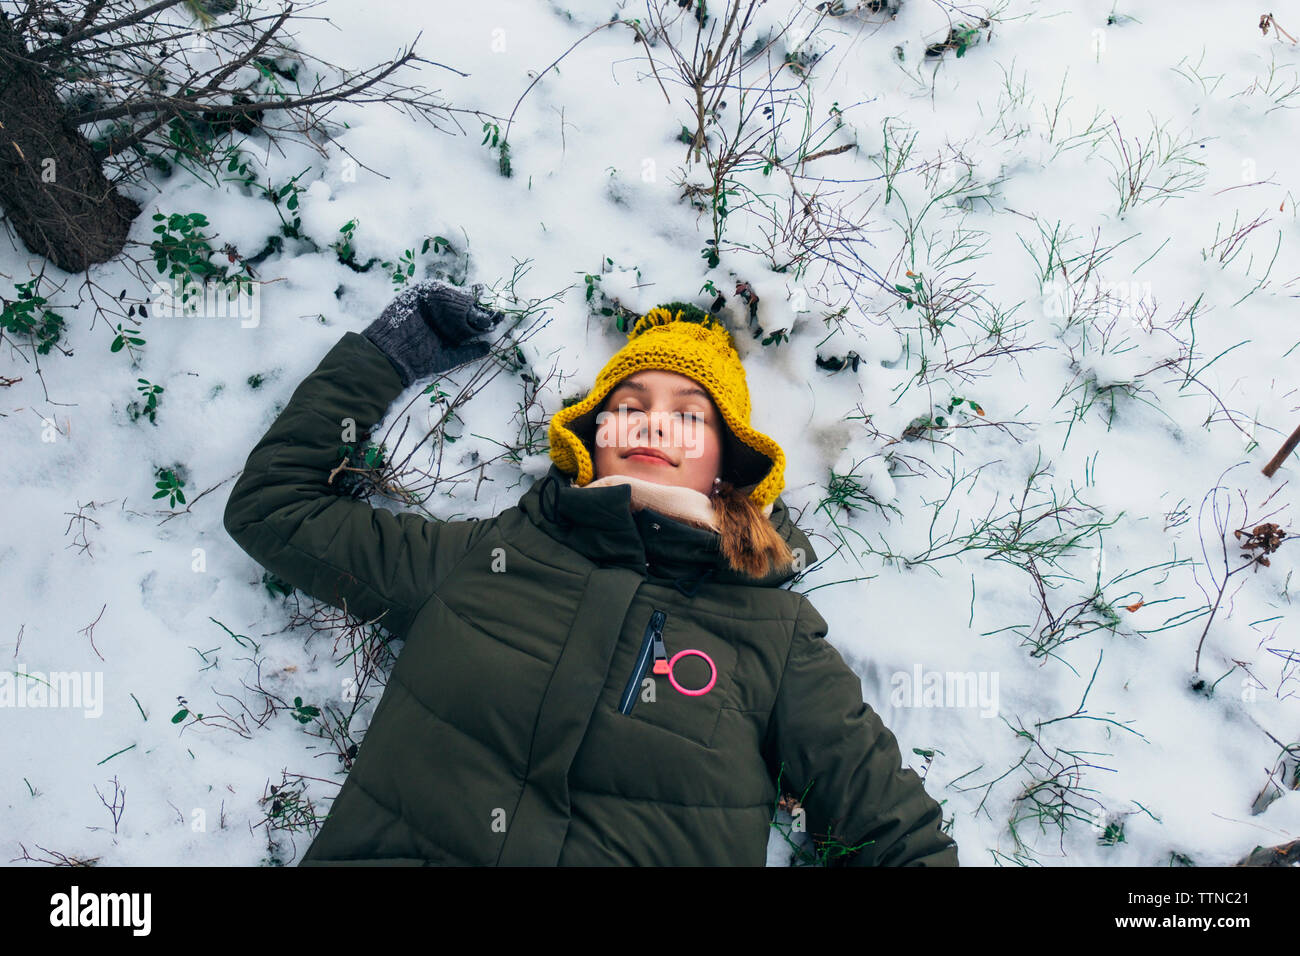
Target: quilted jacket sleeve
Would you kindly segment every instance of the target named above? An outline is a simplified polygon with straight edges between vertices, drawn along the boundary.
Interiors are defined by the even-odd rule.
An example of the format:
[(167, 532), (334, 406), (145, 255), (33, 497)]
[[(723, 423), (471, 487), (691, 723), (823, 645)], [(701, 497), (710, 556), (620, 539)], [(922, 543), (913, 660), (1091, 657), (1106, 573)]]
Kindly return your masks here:
[(339, 461), (346, 420), (353, 420), (358, 435), (378, 421), (403, 389), (398, 373), (385, 354), (362, 335), (348, 331), (298, 387), (285, 408), (252, 451), (228, 501), (223, 518), (226, 531), (257, 562), (308, 595), (368, 620), (376, 619), (393, 634), (404, 634), (413, 616), (465, 548), (470, 521), (440, 522), (412, 513), (395, 514), (337, 494), (327, 477)]
[(783, 792), (803, 797), (806, 829), (819, 845), (829, 840), (847, 847), (867, 844), (850, 855), (830, 854), (830, 865), (867, 866), (958, 866), (956, 843), (941, 830), (942, 807), (926, 793), (917, 772), (902, 766), (897, 740), (862, 697), (860, 679), (826, 639), (827, 623), (805, 597), (801, 602), (793, 639), (765, 741), (765, 757)]

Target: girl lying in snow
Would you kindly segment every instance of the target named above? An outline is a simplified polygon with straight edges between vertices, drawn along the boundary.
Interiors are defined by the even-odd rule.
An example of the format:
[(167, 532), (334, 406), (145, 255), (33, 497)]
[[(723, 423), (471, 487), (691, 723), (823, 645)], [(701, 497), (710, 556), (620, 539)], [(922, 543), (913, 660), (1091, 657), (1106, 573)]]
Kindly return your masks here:
[(751, 425), (746, 373), (721, 321), (681, 302), (653, 309), (638, 321), (584, 399), (555, 413), (549, 425), (551, 469), (511, 507), (487, 520), (433, 521), (412, 513), (396, 514), (338, 494), (326, 478), (336, 464), (343, 421), (374, 424), (408, 385), (488, 354), (482, 335), (503, 317), (480, 307), (474, 293), (433, 281), (406, 290), (362, 333), (347, 332), (303, 383), (250, 456), (225, 510), (224, 527), (256, 561), (311, 596), (381, 624), (405, 641), (353, 767), (301, 864), (518, 865), (763, 865), (778, 796), (828, 864), (956, 866), (957, 846), (943, 831), (941, 809), (901, 760), (896, 739), (862, 698), (860, 680), (825, 639), (827, 624), (804, 596), (780, 586), (817, 557), (783, 503), (784, 451)]

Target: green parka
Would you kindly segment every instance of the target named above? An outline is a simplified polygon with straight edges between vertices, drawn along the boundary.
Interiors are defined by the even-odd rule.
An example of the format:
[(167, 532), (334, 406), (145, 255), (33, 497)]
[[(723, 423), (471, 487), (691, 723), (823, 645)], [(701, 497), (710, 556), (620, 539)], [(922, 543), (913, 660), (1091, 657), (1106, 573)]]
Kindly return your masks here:
[[(301, 864), (520, 865), (763, 865), (779, 790), (803, 798), (804, 824), (814, 839), (862, 849), (834, 859), (854, 865), (957, 866), (957, 845), (941, 829), (942, 813), (913, 770), (902, 767), (896, 739), (862, 698), (861, 681), (824, 637), (828, 625), (804, 596), (781, 587), (794, 572), (753, 579), (730, 570), (717, 547), (718, 535), (647, 509), (632, 511), (628, 486), (577, 488), (555, 466), (511, 507), (489, 519), (439, 522), (411, 513), (396, 514), (337, 494), (326, 478), (338, 460), (345, 419), (366, 427), (380, 420), (403, 387), (393, 365), (368, 339), (349, 331), (305, 380), (252, 453), (228, 501), (223, 521), (230, 535), (254, 560), (307, 594), (367, 619), (375, 618), (404, 643), (351, 770)], [(716, 682), (708, 693), (687, 696), (654, 672), (656, 650), (671, 657), (685, 648), (705, 651), (716, 665)], [(770, 521), (809, 564), (817, 555), (778, 497)], [(699, 690), (712, 676), (705, 659), (684, 655), (672, 672), (681, 687)]]

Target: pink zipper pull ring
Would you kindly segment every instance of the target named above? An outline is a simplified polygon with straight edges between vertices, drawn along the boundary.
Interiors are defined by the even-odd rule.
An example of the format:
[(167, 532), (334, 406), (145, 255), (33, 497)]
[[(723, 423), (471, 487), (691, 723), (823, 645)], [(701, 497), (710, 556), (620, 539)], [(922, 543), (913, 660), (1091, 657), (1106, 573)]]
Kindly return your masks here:
[[(668, 668), (667, 672), (670, 683), (680, 693), (690, 696), (699, 696), (707, 693), (715, 686), (717, 675), (717, 670), (713, 661), (705, 652), (695, 649), (683, 649), (675, 654), (668, 662)], [(707, 684), (701, 688), (693, 690), (684, 688), (678, 683), (673, 675), (673, 668), (680, 658), (693, 655), (703, 658), (709, 665), (711, 669), (711, 677)]]

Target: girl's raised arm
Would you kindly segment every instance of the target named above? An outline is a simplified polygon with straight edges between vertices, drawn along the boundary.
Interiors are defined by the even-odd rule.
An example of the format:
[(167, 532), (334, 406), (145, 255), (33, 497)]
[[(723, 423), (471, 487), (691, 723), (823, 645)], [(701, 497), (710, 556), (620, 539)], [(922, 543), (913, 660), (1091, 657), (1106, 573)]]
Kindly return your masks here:
[(401, 391), (419, 377), (445, 371), (487, 354), (488, 343), (470, 340), (502, 318), (478, 307), (474, 295), (442, 283), (422, 283), (399, 295), (363, 333), (347, 332), (295, 391), (286, 407), (253, 449), (227, 503), (223, 519), (227, 532), (258, 563), (310, 596), (369, 620), (376, 619), (393, 634), (404, 633), (415, 613), (467, 549), (476, 521), (438, 522), (413, 513), (396, 514), (338, 494), (327, 478), (338, 463), (342, 437), (350, 419), (358, 433), (378, 422)]

